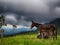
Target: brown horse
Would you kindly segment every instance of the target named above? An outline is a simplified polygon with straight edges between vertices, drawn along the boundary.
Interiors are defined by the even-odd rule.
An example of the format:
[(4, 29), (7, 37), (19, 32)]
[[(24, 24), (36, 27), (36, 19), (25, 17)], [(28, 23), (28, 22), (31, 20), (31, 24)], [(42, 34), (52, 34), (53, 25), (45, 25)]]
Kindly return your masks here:
[[(40, 37), (43, 38), (46, 32), (46, 36), (48, 34), (50, 37), (54, 39), (56, 37), (57, 40), (57, 33), (56, 26), (52, 24), (39, 24), (32, 21), (31, 28), (31, 30), (34, 26), (37, 27), (40, 34)], [(45, 33), (44, 34), (44, 32), (45, 32)]]

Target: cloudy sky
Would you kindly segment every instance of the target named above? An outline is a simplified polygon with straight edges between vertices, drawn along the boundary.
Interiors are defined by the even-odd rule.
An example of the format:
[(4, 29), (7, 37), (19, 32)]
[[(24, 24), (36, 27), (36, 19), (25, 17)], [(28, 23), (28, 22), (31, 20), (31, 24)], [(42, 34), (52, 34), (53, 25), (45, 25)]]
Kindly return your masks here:
[(0, 13), (3, 13), (5, 15), (6, 23), (20, 25), (26, 25), (27, 26), (31, 24), (31, 20), (32, 20), (39, 23), (44, 22), (48, 22), (57, 18), (60, 18), (60, 0), (0, 0), (0, 11), (1, 9)]

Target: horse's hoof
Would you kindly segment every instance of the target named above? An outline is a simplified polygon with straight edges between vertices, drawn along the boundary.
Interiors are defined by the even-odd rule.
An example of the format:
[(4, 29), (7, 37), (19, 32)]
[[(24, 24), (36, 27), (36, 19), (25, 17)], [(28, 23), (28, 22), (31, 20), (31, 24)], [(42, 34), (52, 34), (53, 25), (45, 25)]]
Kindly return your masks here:
[(39, 35), (38, 34), (37, 38), (41, 39), (41, 36)]

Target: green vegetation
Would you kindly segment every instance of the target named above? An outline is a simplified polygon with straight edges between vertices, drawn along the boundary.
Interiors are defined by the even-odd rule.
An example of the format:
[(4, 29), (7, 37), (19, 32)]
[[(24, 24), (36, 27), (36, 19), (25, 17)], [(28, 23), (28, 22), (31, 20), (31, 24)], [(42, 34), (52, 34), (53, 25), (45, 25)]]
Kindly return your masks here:
[[(36, 29), (35, 31), (31, 31), (25, 32), (22, 33), (22, 32), (18, 34), (17, 34), (14, 36), (8, 36), (1, 39), (0, 37), (0, 45), (60, 45), (60, 35), (59, 35), (58, 36), (57, 40), (49, 39), (38, 39), (37, 37), (37, 33), (38, 31)], [(58, 34), (59, 34), (60, 34), (60, 18), (58, 19), (57, 19), (51, 22), (52, 23), (57, 25), (55, 26), (59, 27), (57, 28), (58, 30)]]
[(37, 34), (23, 34), (21, 35), (22, 34), (18, 35), (5, 37), (1, 39), (0, 40), (0, 45), (60, 45), (60, 36), (58, 34), (58, 39), (57, 40), (49, 39), (40, 39), (36, 38), (37, 36)]

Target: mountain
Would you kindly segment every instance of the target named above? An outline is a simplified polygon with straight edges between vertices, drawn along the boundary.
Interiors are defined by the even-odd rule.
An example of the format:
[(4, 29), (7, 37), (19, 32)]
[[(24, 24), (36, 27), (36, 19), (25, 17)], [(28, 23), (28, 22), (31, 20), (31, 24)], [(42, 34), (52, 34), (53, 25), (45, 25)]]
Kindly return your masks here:
[(10, 25), (6, 25), (8, 26), (2, 26), (2, 28), (0, 30), (4, 29), (4, 35), (12, 35), (17, 34), (23, 32), (23, 33), (27, 32), (32, 31), (34, 32), (36, 29), (37, 28), (30, 29), (29, 27), (25, 26), (19, 26), (21, 25), (17, 26), (20, 28), (14, 28)]
[(49, 23), (55, 24), (58, 29), (60, 28), (60, 18), (58, 18), (54, 20)]

